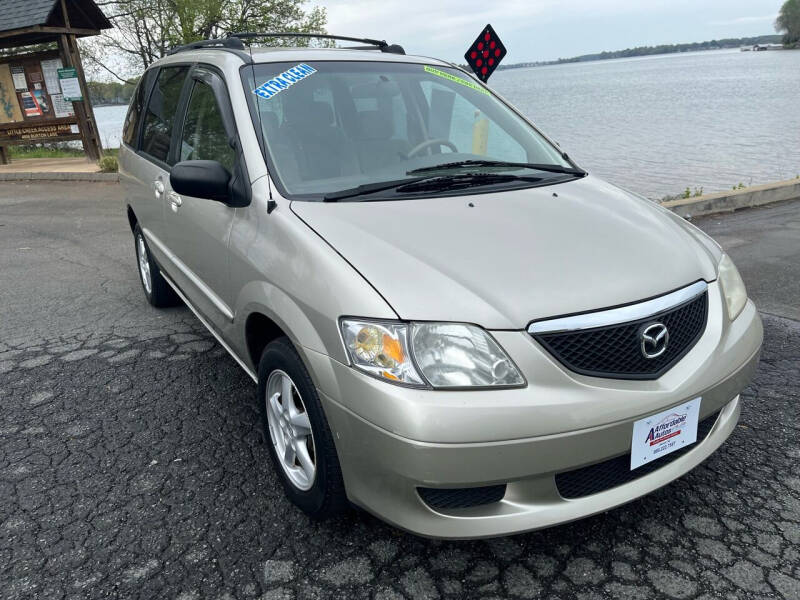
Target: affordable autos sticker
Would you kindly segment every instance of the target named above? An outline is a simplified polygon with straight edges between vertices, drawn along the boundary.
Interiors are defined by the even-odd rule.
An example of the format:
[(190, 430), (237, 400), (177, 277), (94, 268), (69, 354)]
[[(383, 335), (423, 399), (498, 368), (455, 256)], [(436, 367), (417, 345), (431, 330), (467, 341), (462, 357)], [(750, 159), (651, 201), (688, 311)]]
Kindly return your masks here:
[(634, 469), (672, 452), (695, 442), (697, 438), (697, 431), (701, 398), (697, 398), (682, 405), (645, 418), (635, 422), (633, 427), (630, 468)]

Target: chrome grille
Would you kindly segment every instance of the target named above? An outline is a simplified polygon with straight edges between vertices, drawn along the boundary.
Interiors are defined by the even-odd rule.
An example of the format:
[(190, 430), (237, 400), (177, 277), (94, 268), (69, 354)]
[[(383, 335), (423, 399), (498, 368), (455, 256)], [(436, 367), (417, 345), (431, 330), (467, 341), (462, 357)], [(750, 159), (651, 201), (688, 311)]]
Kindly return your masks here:
[[(647, 380), (658, 378), (691, 350), (703, 333), (707, 322), (708, 302), (707, 286), (703, 281), (654, 300), (619, 308), (534, 323), (528, 328), (533, 338), (567, 368), (580, 374), (606, 378)], [(669, 335), (665, 352), (654, 358), (647, 358), (642, 350), (642, 330), (653, 322), (666, 325)], [(630, 318), (622, 322), (613, 322), (618, 318)]]

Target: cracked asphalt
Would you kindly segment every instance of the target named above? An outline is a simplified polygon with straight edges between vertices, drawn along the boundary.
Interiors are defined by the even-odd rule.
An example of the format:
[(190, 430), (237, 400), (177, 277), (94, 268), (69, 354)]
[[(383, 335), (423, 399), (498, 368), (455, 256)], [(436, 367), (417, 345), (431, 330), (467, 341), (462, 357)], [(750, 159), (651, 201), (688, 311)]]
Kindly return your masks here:
[(132, 240), (119, 198), (119, 186), (104, 184), (1, 184), (0, 201), (0, 598), (175, 598), (180, 599), (281, 598), (800, 598), (800, 391), (800, 292), (800, 201), (697, 222), (730, 249), (763, 312), (766, 337), (760, 372), (745, 393), (741, 423), (726, 445), (697, 469), (662, 490), (605, 514), (549, 530), (487, 541), (445, 542), (421, 539), (394, 529), (358, 510), (324, 524), (310, 522), (284, 499), (259, 431), (254, 385), (185, 307), (158, 312), (146, 304), (136, 277)]

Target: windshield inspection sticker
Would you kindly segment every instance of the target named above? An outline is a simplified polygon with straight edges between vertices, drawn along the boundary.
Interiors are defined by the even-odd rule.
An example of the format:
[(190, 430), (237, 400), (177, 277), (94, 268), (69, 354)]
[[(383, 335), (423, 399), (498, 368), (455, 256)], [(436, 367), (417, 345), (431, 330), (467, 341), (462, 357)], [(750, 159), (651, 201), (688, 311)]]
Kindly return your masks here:
[(630, 466), (632, 470), (672, 452), (696, 442), (701, 398), (697, 398), (684, 404), (634, 422), (633, 428)]
[(487, 95), (491, 95), (488, 90), (475, 83), (426, 65), (424, 68), (425, 71), (436, 76), (446, 79), (465, 86)]
[(262, 84), (252, 91), (261, 98), (268, 99), (318, 71), (308, 65), (303, 63), (295, 66), (275, 76)]

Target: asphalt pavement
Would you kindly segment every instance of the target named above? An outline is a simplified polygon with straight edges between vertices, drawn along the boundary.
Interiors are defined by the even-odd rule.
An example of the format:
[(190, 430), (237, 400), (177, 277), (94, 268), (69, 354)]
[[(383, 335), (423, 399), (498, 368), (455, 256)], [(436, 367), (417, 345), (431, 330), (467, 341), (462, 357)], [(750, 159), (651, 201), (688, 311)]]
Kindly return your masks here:
[(766, 336), (760, 371), (743, 396), (743, 414), (737, 430), (718, 452), (689, 474), (657, 492), (602, 515), (539, 532), (492, 540), (461, 542), (431, 541), (403, 533), (358, 510), (326, 523), (312, 523), (284, 498), (261, 436), (253, 383), (185, 307), (159, 311), (146, 304), (137, 279), (132, 240), (116, 184), (21, 184), (0, 183), (0, 598), (179, 598), (546, 598), (800, 598), (800, 256), (800, 201), (696, 221), (729, 249), (763, 314)]

